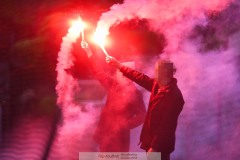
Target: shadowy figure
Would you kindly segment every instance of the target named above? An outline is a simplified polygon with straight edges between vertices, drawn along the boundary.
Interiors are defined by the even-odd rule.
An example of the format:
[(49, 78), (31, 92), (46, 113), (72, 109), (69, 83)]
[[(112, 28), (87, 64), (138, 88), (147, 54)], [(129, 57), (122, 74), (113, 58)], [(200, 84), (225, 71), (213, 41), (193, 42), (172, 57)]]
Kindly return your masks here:
[(116, 72), (114, 76), (109, 75), (95, 63), (95, 59), (87, 43), (84, 40), (81, 45), (86, 52), (89, 58), (91, 63), (91, 67), (95, 77), (106, 88), (107, 92), (107, 96), (106, 103), (102, 110), (98, 124), (93, 138), (99, 145), (99, 152), (128, 152), (130, 145), (130, 130), (138, 126), (143, 123), (146, 114), (146, 110), (141, 92), (137, 89), (133, 82), (124, 77), (123, 75)]
[(175, 134), (177, 125), (178, 117), (183, 108), (184, 100), (182, 94), (177, 85), (177, 79), (173, 77), (175, 70), (172, 62), (165, 60), (161, 60), (156, 63), (155, 70), (155, 79), (151, 78), (144, 74), (123, 65), (113, 57), (107, 55), (106, 62), (111, 65), (119, 69), (123, 74), (125, 76), (137, 83), (143, 87), (151, 93), (147, 113), (143, 127), (141, 133), (140, 140), (141, 148), (147, 151), (149, 156), (152, 152), (161, 152), (161, 160), (170, 160), (170, 153), (174, 151), (175, 147)]

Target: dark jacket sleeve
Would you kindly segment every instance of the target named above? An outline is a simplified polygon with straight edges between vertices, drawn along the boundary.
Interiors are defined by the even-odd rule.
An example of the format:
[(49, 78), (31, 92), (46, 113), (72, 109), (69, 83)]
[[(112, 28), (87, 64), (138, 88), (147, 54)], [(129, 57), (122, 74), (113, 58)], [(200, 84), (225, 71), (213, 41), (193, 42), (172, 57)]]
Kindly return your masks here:
[(146, 89), (150, 92), (151, 92), (154, 82), (154, 79), (151, 78), (146, 75), (144, 75), (144, 74), (130, 68), (125, 66), (122, 66), (120, 70), (123, 74), (125, 76), (138, 84)]
[(113, 80), (109, 75), (105, 73), (103, 69), (100, 69), (92, 57), (90, 59), (89, 57), (90, 65), (91, 69), (95, 78), (98, 79), (98, 80), (105, 88), (106, 89), (108, 90), (113, 82)]

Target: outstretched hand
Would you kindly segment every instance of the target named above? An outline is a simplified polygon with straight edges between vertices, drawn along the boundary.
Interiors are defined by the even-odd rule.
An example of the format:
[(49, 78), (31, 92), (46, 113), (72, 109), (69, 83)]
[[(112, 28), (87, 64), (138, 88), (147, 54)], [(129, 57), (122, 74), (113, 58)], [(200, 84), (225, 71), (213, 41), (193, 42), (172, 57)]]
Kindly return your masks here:
[(90, 57), (92, 56), (92, 52), (90, 48), (89, 47), (87, 42), (83, 40), (82, 42), (81, 40), (81, 46), (87, 54), (89, 58)]
[(83, 49), (88, 48), (88, 43), (86, 41), (82, 40), (81, 42), (81, 46)]
[(107, 62), (110, 66), (111, 65), (120, 69), (122, 66), (122, 64), (113, 57), (111, 56), (106, 56), (106, 64)]

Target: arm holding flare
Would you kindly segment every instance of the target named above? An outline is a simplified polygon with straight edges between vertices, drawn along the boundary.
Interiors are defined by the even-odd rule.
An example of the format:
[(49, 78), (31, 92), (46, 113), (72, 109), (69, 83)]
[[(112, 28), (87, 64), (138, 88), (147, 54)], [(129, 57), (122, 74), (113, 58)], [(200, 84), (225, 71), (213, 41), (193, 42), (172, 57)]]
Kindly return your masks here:
[(105, 72), (105, 71), (98, 67), (94, 58), (93, 53), (90, 48), (87, 42), (83, 40), (82, 42), (81, 40), (81, 46), (85, 52), (86, 52), (88, 57), (90, 61), (90, 65), (92, 72), (93, 70), (94, 76), (97, 80), (98, 78), (98, 80), (107, 90), (111, 87), (110, 86), (113, 82), (112, 78), (108, 75)]
[(121, 68), (123, 65), (117, 60), (113, 57), (111, 56), (106, 56), (106, 62), (111, 65), (119, 69), (121, 69)]
[(149, 77), (146, 75), (130, 68), (123, 65), (117, 60), (114, 57), (108, 56), (106, 58), (106, 63), (108, 63), (108, 64), (117, 68), (122, 72), (124, 76), (130, 79), (138, 84), (150, 92), (151, 92), (152, 88), (154, 84), (154, 79)]
[(89, 47), (87, 42), (83, 40), (81, 42), (81, 46), (87, 54), (88, 58), (91, 58), (93, 54), (90, 48)]

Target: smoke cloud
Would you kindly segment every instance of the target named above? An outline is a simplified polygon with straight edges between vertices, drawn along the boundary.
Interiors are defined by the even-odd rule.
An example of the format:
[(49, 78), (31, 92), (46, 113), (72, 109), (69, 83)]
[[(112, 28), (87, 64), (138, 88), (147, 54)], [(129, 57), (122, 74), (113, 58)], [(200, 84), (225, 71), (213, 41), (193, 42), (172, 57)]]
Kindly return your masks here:
[(95, 121), (95, 117), (97, 117), (97, 113), (90, 102), (88, 105), (87, 110), (82, 107), (76, 100), (77, 94), (79, 94), (81, 87), (79, 84), (78, 80), (74, 78), (71, 74), (67, 73), (67, 69), (71, 68), (74, 64), (74, 58), (71, 52), (72, 50), (72, 44), (77, 41), (77, 38), (79, 38), (80, 32), (73, 26), (68, 30), (68, 34), (62, 39), (61, 48), (58, 54), (58, 61), (56, 69), (57, 73), (57, 84), (56, 89), (58, 97), (57, 103), (61, 108), (63, 116), (63, 121), (61, 125), (58, 129), (58, 134), (56, 138), (56, 141), (53, 148), (52, 154), (50, 155), (50, 159), (74, 159), (78, 158), (78, 152), (87, 148), (82, 144), (84, 141), (83, 137), (89, 132), (90, 133), (93, 125)]
[[(200, 1), (182, 1), (176, 0), (170, 1), (160, 0), (141, 0), (135, 1), (125, 0), (123, 4), (116, 4), (111, 7), (110, 11), (103, 14), (98, 23), (97, 29), (104, 29), (107, 36), (111, 26), (136, 17), (148, 19), (152, 30), (158, 33), (163, 33), (166, 38), (168, 44), (164, 51), (163, 57), (171, 59), (176, 64), (178, 82), (184, 96), (186, 102), (184, 110), (180, 117), (177, 135), (177, 141), (176, 150), (173, 155), (173, 159), (190, 159), (199, 160), (207, 158), (214, 159), (238, 159), (240, 156), (236, 149), (240, 147), (236, 141), (239, 137), (239, 119), (240, 113), (239, 108), (240, 96), (239, 98), (240, 89), (238, 89), (239, 79), (239, 67), (237, 67), (239, 62), (239, 22), (238, 17), (240, 16), (239, 9), (239, 1), (226, 0), (222, 1), (215, 0), (211, 1), (206, 0)], [(213, 45), (223, 39), (227, 44), (224, 48), (216, 47), (213, 49), (201, 50), (210, 41)], [(213, 27), (216, 32), (194, 33), (197, 25), (206, 29)], [(212, 14), (224, 15), (219, 19), (214, 21), (210, 16)], [(146, 74), (152, 75), (153, 68), (149, 69), (144, 68), (144, 71), (150, 70)], [(192, 34), (202, 34), (192, 39)], [(211, 35), (204, 39), (204, 34)], [(212, 40), (215, 35), (216, 41)], [(145, 64), (144, 67), (149, 66), (149, 64)]]
[[(239, 71), (237, 59), (239, 59), (239, 51), (240, 33), (238, 29), (224, 35), (227, 40), (228, 45), (223, 49), (217, 49), (205, 51), (201, 50), (202, 46), (206, 44), (209, 39), (202, 39), (200, 35), (195, 38), (191, 38), (195, 31), (195, 26), (201, 26), (206, 29), (212, 21), (209, 17), (210, 14), (215, 13), (227, 12), (225, 17), (237, 20), (239, 16), (239, 12), (233, 12), (237, 14), (232, 15), (231, 11), (225, 11), (233, 4), (236, 6), (234, 11), (239, 10), (239, 0), (203, 0), (199, 1), (185, 0), (136, 0), (138, 1), (125, 0), (123, 4), (116, 4), (112, 6), (108, 12), (102, 14), (96, 28), (104, 31), (105, 35), (109, 35), (109, 28), (113, 25), (125, 20), (135, 18), (135, 17), (148, 19), (151, 29), (157, 33), (164, 34), (168, 44), (164, 50), (164, 55), (173, 61), (177, 69), (176, 77), (177, 77), (179, 86), (184, 96), (186, 102), (182, 113), (179, 120), (176, 149), (172, 156), (172, 160), (191, 159), (198, 160), (207, 159), (238, 159), (240, 156), (237, 150), (240, 147), (237, 141), (240, 137), (239, 133), (240, 127), (239, 121), (240, 117), (239, 105), (240, 101), (239, 77)], [(74, 96), (79, 89), (79, 85), (73, 77), (65, 72), (65, 69), (70, 68), (73, 64), (73, 58), (71, 54), (71, 44), (75, 42), (77, 37), (69, 33), (63, 40), (59, 54), (57, 67), (58, 77), (58, 84), (56, 88), (59, 97), (57, 102), (62, 108), (63, 112), (64, 122), (59, 133), (59, 141), (68, 143), (68, 146), (72, 146), (70, 137), (78, 136), (80, 140), (83, 136), (78, 134), (84, 134), (88, 127), (94, 123), (94, 110), (84, 113), (79, 105), (74, 102)], [(216, 26), (221, 25), (216, 33), (220, 33), (229, 27), (235, 25), (235, 28), (239, 28), (239, 23), (229, 24), (231, 21), (219, 21)], [(148, 69), (144, 68), (145, 74), (152, 75), (153, 68)], [(143, 66), (154, 66), (146, 64)], [(140, 134), (139, 132), (134, 134)]]
[(219, 11), (225, 8), (230, 2), (230, 0), (226, 0), (220, 1), (216, 0), (210, 1), (193, 1), (189, 0), (185, 1), (180, 1), (172, 0), (174, 1), (160, 0), (139, 0), (137, 1), (125, 0), (123, 4), (116, 4), (111, 7), (109, 12), (103, 13), (97, 25), (97, 30), (103, 30), (106, 36), (109, 34), (109, 28), (114, 24), (120, 23), (122, 21), (136, 17), (149, 19), (152, 29), (158, 32), (163, 32), (167, 39), (171, 43), (166, 50), (173, 52), (178, 49), (180, 42), (185, 34), (191, 30), (193, 26), (199, 23), (203, 24), (206, 23), (206, 12), (213, 11)]

